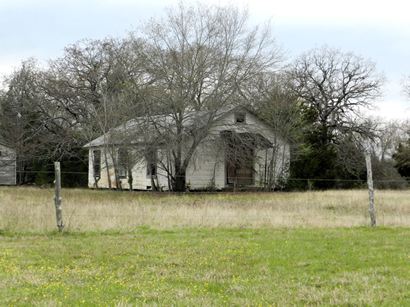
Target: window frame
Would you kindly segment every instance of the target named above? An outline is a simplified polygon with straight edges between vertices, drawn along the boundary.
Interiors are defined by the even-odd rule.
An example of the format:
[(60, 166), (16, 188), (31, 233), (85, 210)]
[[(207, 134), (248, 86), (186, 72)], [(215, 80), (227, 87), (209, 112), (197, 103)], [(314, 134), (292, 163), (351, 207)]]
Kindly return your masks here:
[(128, 174), (128, 152), (127, 148), (123, 147), (119, 147), (117, 153), (117, 173), (118, 179), (123, 179), (127, 178)]
[[(234, 116), (235, 118), (235, 124), (246, 124), (246, 112), (235, 112)], [(242, 120), (239, 120), (240, 119)]]
[(156, 178), (158, 173), (158, 153), (157, 149), (150, 149), (147, 151), (146, 158), (146, 178)]
[[(101, 153), (102, 155), (101, 149), (95, 149), (92, 151), (93, 157), (92, 155), (93, 171), (93, 177), (99, 179), (101, 178)], [(97, 162), (98, 160), (98, 164)]]

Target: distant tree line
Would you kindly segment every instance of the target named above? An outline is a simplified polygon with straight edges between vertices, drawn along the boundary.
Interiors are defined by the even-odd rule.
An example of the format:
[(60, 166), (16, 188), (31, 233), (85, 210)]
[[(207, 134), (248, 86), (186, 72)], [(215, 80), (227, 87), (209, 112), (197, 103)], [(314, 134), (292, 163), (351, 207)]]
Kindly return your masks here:
[[(185, 171), (196, 149), (207, 136), (220, 111), (227, 107), (244, 106), (252, 110), (274, 128), (280, 137), (291, 144), (290, 178), (298, 179), (288, 181), (287, 188), (346, 188), (360, 186), (366, 175), (363, 151), (371, 149), (375, 175), (380, 187), (404, 187), (410, 174), (410, 122), (385, 122), (380, 119), (368, 118), (365, 114), (366, 109), (371, 108), (381, 94), (383, 76), (378, 73), (374, 63), (351, 53), (327, 47), (310, 50), (293, 60), (285, 59), (268, 26), (249, 27), (247, 12), (233, 7), (207, 6), (203, 5), (187, 6), (181, 4), (167, 11), (165, 19), (151, 19), (139, 30), (122, 39), (84, 40), (66, 47), (61, 57), (50, 61), (46, 67), (40, 67), (34, 59), (27, 59), (16, 71), (5, 78), (4, 89), (0, 93), (0, 134), (17, 152), (18, 184), (46, 184), (53, 181), (52, 163), (55, 159), (63, 162), (63, 184), (71, 186), (87, 184), (88, 155), (82, 146), (102, 134), (107, 138), (106, 153), (118, 163), (118, 153), (110, 146), (109, 137), (126, 143), (138, 136), (149, 146), (137, 155), (125, 157), (129, 168), (156, 146), (162, 146), (170, 156), (171, 165), (161, 166), (169, 171), (173, 190), (180, 191), (185, 189)], [(116, 136), (114, 129), (137, 117), (144, 118), (144, 122)], [(194, 114), (207, 111), (207, 121), (186, 127), (186, 121), (195, 122)], [(190, 143), (186, 151), (182, 148), (188, 139)], [(119, 186), (113, 181), (112, 187)]]

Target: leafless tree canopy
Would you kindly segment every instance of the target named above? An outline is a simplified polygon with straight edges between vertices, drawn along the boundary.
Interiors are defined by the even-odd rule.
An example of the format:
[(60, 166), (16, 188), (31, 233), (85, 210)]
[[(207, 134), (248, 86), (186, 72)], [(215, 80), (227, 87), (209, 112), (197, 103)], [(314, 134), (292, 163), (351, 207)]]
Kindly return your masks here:
[(146, 25), (142, 33), (146, 41), (146, 47), (142, 56), (146, 65), (147, 72), (159, 87), (165, 91), (155, 98), (168, 105), (167, 111), (194, 110), (212, 110), (233, 102), (237, 97), (238, 91), (246, 82), (250, 82), (259, 72), (273, 69), (280, 60), (279, 51), (269, 32), (269, 28), (249, 28), (247, 24), (248, 14), (233, 7), (211, 7), (200, 5), (193, 7), (186, 7), (181, 4), (176, 8), (169, 10), (165, 20), (153, 20)]
[(290, 88), (299, 98), (312, 117), (322, 129), (324, 141), (338, 132), (355, 130), (360, 133), (365, 133), (358, 119), (361, 115), (360, 111), (369, 106), (379, 97), (383, 78), (377, 74), (374, 63), (349, 53), (344, 53), (338, 50), (325, 47), (307, 52), (297, 59), (288, 72), (288, 77)]
[[(151, 112), (147, 107), (147, 118), (156, 128), (156, 136), (160, 135), (163, 143), (168, 145), (167, 150), (172, 158), (173, 179), (176, 190), (182, 190), (185, 185), (185, 171), (196, 148), (208, 134), (216, 116), (222, 109), (240, 104), (242, 98), (240, 89), (250, 83), (260, 73), (274, 70), (281, 59), (279, 51), (267, 27), (263, 29), (257, 27), (249, 28), (247, 22), (248, 14), (232, 7), (213, 7), (198, 5), (190, 8), (181, 4), (175, 9), (170, 9), (165, 19), (150, 21), (141, 32), (146, 47), (141, 49), (139, 56), (143, 61), (146, 77), (151, 80), (151, 90), (144, 97), (146, 101), (145, 105), (155, 105), (169, 115), (162, 123), (157, 116), (158, 111)], [(205, 122), (195, 117), (208, 111)], [(188, 149), (183, 154), (183, 147)]]

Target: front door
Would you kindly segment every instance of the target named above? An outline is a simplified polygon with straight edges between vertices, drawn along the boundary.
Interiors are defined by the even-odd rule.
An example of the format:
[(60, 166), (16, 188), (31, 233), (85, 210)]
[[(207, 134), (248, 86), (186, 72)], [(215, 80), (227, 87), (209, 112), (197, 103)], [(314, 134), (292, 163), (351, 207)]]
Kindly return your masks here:
[(253, 170), (254, 162), (254, 149), (244, 146), (240, 148), (235, 148), (234, 152), (230, 153), (226, 155), (226, 181), (227, 185), (248, 186), (254, 184), (254, 168)]

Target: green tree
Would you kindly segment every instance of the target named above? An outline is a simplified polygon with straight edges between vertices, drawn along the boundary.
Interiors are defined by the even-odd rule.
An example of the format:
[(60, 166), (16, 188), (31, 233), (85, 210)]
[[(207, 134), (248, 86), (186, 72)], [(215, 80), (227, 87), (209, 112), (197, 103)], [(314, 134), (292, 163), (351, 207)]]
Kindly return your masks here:
[(22, 63), (21, 67), (12, 74), (6, 80), (6, 89), (1, 96), (0, 103), (0, 133), (2, 138), (15, 149), (16, 153), (18, 174), (17, 179), (18, 184), (22, 184), (33, 180), (32, 168), (34, 161), (44, 160), (47, 156), (51, 133), (47, 129), (47, 122), (43, 117), (39, 108), (43, 98), (39, 90), (38, 81), (38, 77), (39, 71), (34, 60), (30, 59)]
[(395, 154), (394, 153), (393, 158), (395, 161), (395, 166), (400, 174), (402, 176), (408, 178), (406, 179), (410, 179), (410, 137), (407, 142), (399, 144), (399, 145)]

